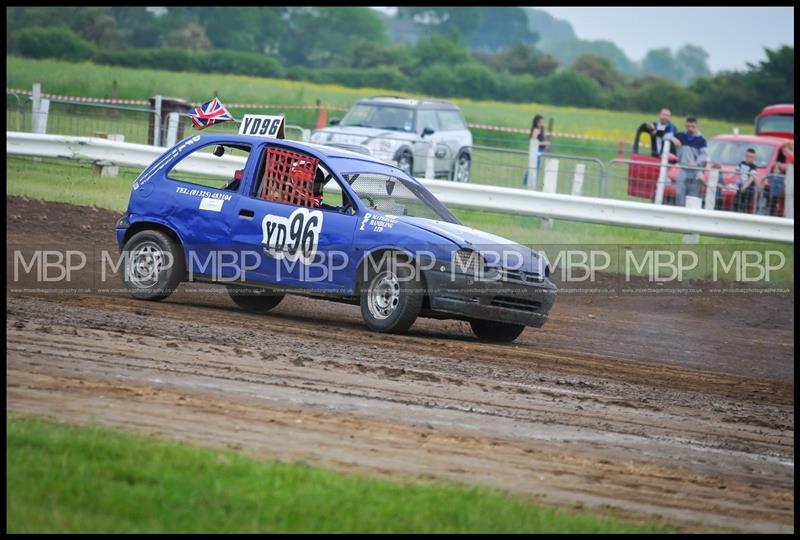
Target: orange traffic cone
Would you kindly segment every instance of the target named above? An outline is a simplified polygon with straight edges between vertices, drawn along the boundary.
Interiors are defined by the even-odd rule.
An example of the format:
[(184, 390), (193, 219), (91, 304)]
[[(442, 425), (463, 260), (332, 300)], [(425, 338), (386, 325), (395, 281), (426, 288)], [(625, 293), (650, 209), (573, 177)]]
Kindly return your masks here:
[(319, 112), (319, 114), (316, 126), (317, 130), (325, 127), (327, 123), (327, 115), (326, 110), (324, 107), (320, 107)]

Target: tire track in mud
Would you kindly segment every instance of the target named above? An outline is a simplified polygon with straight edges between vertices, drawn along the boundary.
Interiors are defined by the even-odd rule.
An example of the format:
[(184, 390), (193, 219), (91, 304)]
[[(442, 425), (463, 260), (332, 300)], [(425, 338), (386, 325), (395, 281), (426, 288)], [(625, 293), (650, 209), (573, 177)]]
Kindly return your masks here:
[[(542, 498), (549, 503), (605, 511), (609, 506), (635, 519), (656, 514), (689, 530), (793, 531), (794, 474), (793, 359), (793, 299), (740, 299), (728, 306), (714, 299), (614, 298), (566, 298), (542, 331), (528, 330), (514, 345), (492, 345), (475, 341), (464, 322), (420, 320), (405, 337), (374, 334), (363, 328), (357, 307), (291, 297), (265, 317), (239, 311), (218, 287), (194, 284), (161, 303), (141, 302), (120, 295), (13, 292), (14, 287), (36, 284), (7, 282), (7, 410), (46, 416), (74, 423), (97, 423), (159, 436), (242, 450), (257, 455), (385, 475), (483, 484)], [(83, 241), (113, 248), (111, 212), (10, 198), (7, 236), (23, 243), (57, 240), (70, 247)], [(63, 226), (44, 231), (35, 216), (44, 212)], [(748, 333), (753, 326), (772, 333), (768, 343)], [(686, 347), (670, 347), (682, 339)]]
[[(792, 499), (793, 417), (789, 407), (714, 398), (716, 409), (769, 420), (766, 426), (724, 422), (719, 415), (697, 414), (705, 406), (703, 394), (671, 392), (673, 404), (666, 404), (640, 387), (584, 377), (570, 382), (563, 374), (542, 372), (508, 377), (508, 370), (486, 369), (479, 359), (456, 362), (461, 369), (454, 373), (449, 362), (421, 354), (400, 358), (375, 356), (372, 344), (353, 345), (333, 355), (308, 352), (306, 333), (286, 335), (271, 329), (258, 334), (247, 328), (230, 327), (216, 316), (214, 326), (199, 322), (201, 318), (170, 319), (150, 312), (145, 317), (132, 310), (117, 311), (60, 304), (40, 300), (11, 298), (8, 304), (8, 379), (13, 386), (22, 372), (58, 377), (74, 381), (105, 381), (107, 392), (117, 386), (145, 386), (138, 393), (146, 398), (149, 389), (176, 391), (187, 397), (232, 400), (262, 409), (288, 404), (333, 414), (425, 429), (426, 433), (454, 432), (473, 438), (491, 437), (503, 441), (494, 445), (527, 444), (531, 450), (546, 447), (561, 460), (566, 454), (588, 466), (571, 474), (577, 484), (564, 492), (563, 472), (549, 472), (557, 483), (545, 491), (552, 501), (579, 500), (589, 507), (608, 504), (630, 510), (666, 511), (664, 505), (674, 505), (668, 514), (683, 520), (699, 519), (692, 507), (698, 503), (687, 492), (686, 476), (705, 478), (703, 487), (735, 484), (751, 495), (762, 490), (778, 523), (791, 517), (785, 497)], [(654, 488), (650, 497), (642, 494), (649, 481), (627, 472), (621, 479), (602, 475), (602, 482), (592, 470), (600, 460), (632, 468), (655, 466), (672, 471), (662, 474), (681, 486)], [(471, 460), (487, 458), (458, 447), (447, 451), (460, 473), (445, 473), (462, 481), (472, 477)], [(744, 505), (718, 497), (716, 509), (702, 521), (721, 525), (742, 514)], [(505, 472), (490, 475), (481, 482), (513, 490), (520, 483)], [(159, 430), (172, 430), (171, 412), (160, 412)], [(227, 410), (216, 410), (223, 423), (240, 420)], [(430, 467), (405, 465), (417, 473), (441, 477), (442, 471), (420, 472)], [(317, 344), (328, 352), (336, 338), (317, 338)], [(753, 520), (767, 509), (749, 500)], [(781, 528), (755, 520), (759, 530)], [(670, 490), (676, 494), (671, 503), (661, 500)], [(214, 440), (213, 430), (204, 424), (205, 436)], [(542, 494), (542, 489), (528, 486), (522, 491)], [(378, 469), (398, 472), (384, 462)], [(192, 335), (192, 339), (178, 339), (176, 335)], [(341, 456), (341, 447), (330, 452)]]

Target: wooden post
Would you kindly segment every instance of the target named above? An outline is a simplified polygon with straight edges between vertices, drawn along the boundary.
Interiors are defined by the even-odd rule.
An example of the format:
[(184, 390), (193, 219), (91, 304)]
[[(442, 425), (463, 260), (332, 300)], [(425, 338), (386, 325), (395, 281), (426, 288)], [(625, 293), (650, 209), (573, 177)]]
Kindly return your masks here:
[(436, 140), (433, 135), (428, 135), (428, 146), (426, 158), (425, 177), (427, 179), (435, 179), (435, 160)]
[(663, 148), (659, 173), (654, 203), (659, 205), (663, 203), (663, 199), (664, 191), (667, 180), (667, 175), (669, 155), (671, 146), (671, 141), (667, 139), (663, 140)]
[(539, 141), (531, 137), (529, 143), (528, 176), (527, 189), (531, 190), (535, 190), (538, 186), (537, 169), (539, 157)]
[(714, 210), (716, 201), (716, 192), (718, 188), (720, 172), (720, 169), (715, 168), (711, 168), (709, 174), (705, 197), (705, 210)]
[(585, 170), (585, 164), (581, 163), (577, 163), (575, 167), (575, 171), (572, 184), (571, 195), (576, 196), (580, 196), (582, 193), (582, 187), (584, 178)]
[(180, 117), (179, 112), (172, 112), (167, 115), (167, 120), (166, 147), (172, 147), (177, 141), (177, 135)]
[(556, 159), (547, 159), (545, 163), (545, 172), (543, 186), (543, 192), (548, 193), (557, 193), (557, 188), (559, 161)]
[[(690, 196), (687, 194), (685, 208), (700, 209), (702, 205), (702, 200), (700, 197)], [(683, 244), (699, 244), (700, 235), (696, 233), (689, 233), (683, 235)]]

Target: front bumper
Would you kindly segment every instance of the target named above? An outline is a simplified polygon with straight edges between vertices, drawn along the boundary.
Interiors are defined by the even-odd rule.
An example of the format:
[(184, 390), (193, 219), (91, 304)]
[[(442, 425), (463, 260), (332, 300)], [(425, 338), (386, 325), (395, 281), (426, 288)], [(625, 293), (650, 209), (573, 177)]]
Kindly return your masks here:
[(517, 274), (499, 279), (477, 279), (473, 276), (445, 271), (430, 270), (425, 273), (426, 287), (430, 303), (430, 310), (436, 314), (445, 314), (464, 319), (479, 319), (520, 324), (527, 326), (540, 327), (546, 322), (551, 308), (555, 301), (557, 290), (556, 286), (546, 278), (535, 279)]

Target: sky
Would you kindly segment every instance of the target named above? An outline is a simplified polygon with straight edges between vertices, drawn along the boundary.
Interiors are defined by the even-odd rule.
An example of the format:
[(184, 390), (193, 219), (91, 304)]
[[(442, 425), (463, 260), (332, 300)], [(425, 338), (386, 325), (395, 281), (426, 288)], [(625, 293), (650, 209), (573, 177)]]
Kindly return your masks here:
[[(709, 54), (708, 65), (712, 71), (746, 69), (747, 62), (755, 63), (766, 58), (763, 50), (764, 46), (774, 49), (784, 44), (793, 46), (794, 34), (794, 7), (700, 7), (694, 8), (644, 7), (640, 8), (628, 7), (545, 7), (535, 6), (548, 12), (557, 18), (569, 21), (579, 38), (590, 40), (602, 39), (615, 42), (632, 61), (640, 61), (649, 49), (668, 47), (674, 52), (683, 45), (689, 43), (702, 46)], [(376, 8), (392, 13), (397, 8)]]
[(747, 62), (755, 63), (766, 58), (763, 50), (764, 46), (774, 49), (783, 44), (794, 46), (794, 7), (760, 7), (754, 8), (728, 7), (669, 8), (665, 7), (625, 8), (565, 7), (539, 7), (557, 18), (569, 21), (579, 38), (592, 40), (603, 39), (615, 42), (631, 60), (640, 61), (649, 49), (660, 47), (669, 47), (674, 51), (684, 44), (690, 43), (702, 46), (709, 54), (708, 64), (712, 71), (745, 69)]

